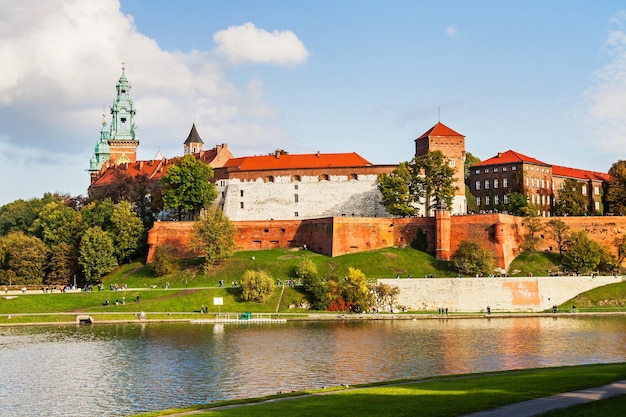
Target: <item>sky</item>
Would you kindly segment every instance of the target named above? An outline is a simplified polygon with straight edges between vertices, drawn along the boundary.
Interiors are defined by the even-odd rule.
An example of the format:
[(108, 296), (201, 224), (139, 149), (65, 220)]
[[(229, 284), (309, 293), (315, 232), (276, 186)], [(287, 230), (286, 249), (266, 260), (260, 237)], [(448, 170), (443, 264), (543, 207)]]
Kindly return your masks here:
[(333, 153), (356, 152), (374, 164), (394, 164), (412, 159), (415, 139), (440, 121), (466, 137), (466, 150), (483, 160), (510, 149), (551, 164), (607, 172), (613, 163), (626, 157), (626, 5), (623, 1), (545, 0), (508, 1), (504, 0), (327, 0), (305, 1), (279, 0), (92, 0), (0, 0), (0, 206), (18, 199), (40, 198), (47, 192), (86, 196), (89, 183), (88, 169), (105, 112), (108, 120), (123, 62), (136, 110), (138, 160), (152, 160), (159, 150), (165, 157), (182, 156), (183, 144), (194, 122), (207, 149), (225, 142), (236, 157), (268, 154), (279, 148), (291, 153)]

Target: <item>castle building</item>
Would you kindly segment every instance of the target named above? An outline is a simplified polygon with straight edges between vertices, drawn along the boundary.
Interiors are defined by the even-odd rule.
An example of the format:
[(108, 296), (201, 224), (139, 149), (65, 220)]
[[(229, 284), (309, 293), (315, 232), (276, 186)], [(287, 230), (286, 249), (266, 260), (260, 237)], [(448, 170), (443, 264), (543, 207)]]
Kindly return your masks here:
[[(421, 156), (431, 151), (440, 151), (447, 157), (449, 165), (455, 169), (454, 185), (457, 187), (453, 200), (453, 207), (448, 208), (452, 214), (467, 214), (467, 205), (465, 193), (464, 170), (464, 166), (466, 154), (465, 145), (465, 137), (451, 129), (439, 121), (438, 123), (419, 137), (415, 139), (415, 157)], [(431, 206), (427, 200), (426, 207)]]
[(102, 127), (100, 133), (100, 138), (95, 147), (94, 154), (90, 161), (89, 171), (91, 174), (92, 182), (98, 177), (98, 173), (105, 164), (112, 165), (131, 163), (136, 162), (136, 155), (139, 142), (136, 136), (136, 126), (134, 121), (135, 111), (131, 95), (131, 86), (125, 75), (125, 69), (123, 65), (121, 75), (116, 86), (116, 97), (110, 109), (111, 119), (111, 123), (108, 129), (106, 121), (103, 114)]
[(605, 185), (609, 178), (608, 174), (601, 173), (560, 166), (554, 166), (512, 150), (508, 150), (488, 159), (475, 164), (470, 167), (470, 190), (475, 199), (479, 211), (497, 211), (506, 213), (509, 200), (509, 193), (520, 193), (526, 195), (528, 203), (538, 207), (538, 216), (547, 217), (553, 215), (556, 199), (566, 179), (571, 179), (575, 180), (582, 195), (588, 196), (588, 214), (603, 214), (604, 210), (601, 203)]
[[(356, 153), (334, 153), (290, 154), (282, 150), (266, 155), (235, 158), (224, 143), (206, 151), (194, 122), (183, 146), (184, 155), (193, 155), (213, 168), (215, 184), (219, 193), (216, 203), (230, 219), (236, 221), (296, 220), (326, 217), (392, 217), (381, 204), (382, 198), (377, 186), (378, 175), (392, 173), (397, 165), (374, 165)], [(131, 87), (122, 68), (122, 74), (116, 86), (116, 97), (110, 110), (112, 119), (109, 127), (103, 117), (100, 137), (90, 162), (91, 192), (115, 182), (121, 174), (133, 177), (141, 175), (156, 182), (167, 172), (167, 168), (178, 161), (181, 157), (165, 158), (160, 153), (151, 161), (136, 161), (136, 152), (139, 144), (135, 131), (135, 109), (130, 95)], [(464, 179), (465, 137), (441, 123), (437, 124), (415, 140), (416, 157), (437, 150), (441, 151), (455, 170), (455, 183), (458, 188), (450, 209), (453, 214), (466, 214)], [(420, 212), (428, 216), (434, 214), (420, 207)]]

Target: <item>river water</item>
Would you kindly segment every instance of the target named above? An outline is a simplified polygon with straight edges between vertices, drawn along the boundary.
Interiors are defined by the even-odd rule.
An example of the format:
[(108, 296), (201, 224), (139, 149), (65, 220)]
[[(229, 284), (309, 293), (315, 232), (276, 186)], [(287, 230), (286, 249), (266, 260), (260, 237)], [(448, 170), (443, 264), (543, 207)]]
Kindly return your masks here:
[(564, 316), (529, 318), (374, 321), (290, 322), (284, 324), (186, 324), (178, 323), (75, 326), (13, 327), (0, 329), (0, 416), (118, 416), (227, 399), (261, 396), (278, 392), (338, 385), (452, 374), (525, 368), (626, 361), (626, 316), (590, 317)]

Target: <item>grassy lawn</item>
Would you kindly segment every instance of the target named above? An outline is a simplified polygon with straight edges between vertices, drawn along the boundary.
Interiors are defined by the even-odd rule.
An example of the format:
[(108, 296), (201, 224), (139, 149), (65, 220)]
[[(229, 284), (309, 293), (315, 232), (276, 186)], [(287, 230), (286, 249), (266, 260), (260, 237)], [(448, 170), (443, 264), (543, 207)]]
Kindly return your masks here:
[[(363, 417), (387, 415), (397, 417), (409, 416), (432, 417), (455, 416), (507, 404), (569, 391), (603, 385), (626, 378), (626, 363), (549, 368), (434, 378), (393, 384), (382, 384), (327, 391), (322, 395), (304, 395), (312, 392), (306, 392), (284, 401), (260, 402), (264, 400), (282, 398), (278, 396), (250, 400), (247, 406), (201, 412), (193, 416), (210, 416), (223, 417), (284, 415), (304, 417), (314, 417), (356, 415)], [(179, 409), (147, 414), (143, 416), (161, 416), (183, 411)], [(234, 401), (203, 406), (213, 408), (241, 401)], [(602, 416), (618, 414), (566, 414), (569, 415)], [(618, 405), (623, 403), (623, 398), (614, 400)], [(601, 402), (595, 406), (604, 409)], [(202, 406), (192, 408), (199, 410)], [(318, 391), (312, 394), (322, 394)]]

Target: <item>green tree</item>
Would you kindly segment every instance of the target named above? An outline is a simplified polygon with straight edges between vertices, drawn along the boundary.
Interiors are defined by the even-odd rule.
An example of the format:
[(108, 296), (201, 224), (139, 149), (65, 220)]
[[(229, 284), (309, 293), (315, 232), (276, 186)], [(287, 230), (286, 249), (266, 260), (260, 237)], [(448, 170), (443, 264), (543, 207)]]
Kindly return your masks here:
[(578, 183), (576, 180), (567, 178), (558, 193), (555, 203), (555, 214), (560, 216), (567, 215), (577, 216), (586, 214), (588, 211), (588, 202), (586, 197), (582, 195), (582, 194), (578, 188)]
[(493, 255), (488, 249), (482, 248), (477, 242), (462, 241), (454, 252), (451, 257), (451, 263), (455, 270), (464, 275), (487, 275), (493, 272), (495, 265), (495, 260)]
[(52, 201), (44, 206), (33, 226), (37, 230), (37, 234), (41, 237), (44, 243), (50, 248), (54, 247), (61, 243), (65, 243), (75, 247), (78, 241), (82, 222), (82, 216), (79, 212), (61, 202)]
[(506, 207), (509, 214), (516, 216), (523, 216), (527, 214), (529, 210), (529, 204), (527, 196), (524, 194), (516, 192), (512, 192), (507, 194), (508, 202)]
[(241, 279), (241, 298), (245, 301), (251, 301), (261, 303), (267, 300), (273, 292), (275, 286), (273, 278), (265, 271), (260, 271), (246, 270)]
[(360, 312), (368, 310), (372, 303), (372, 295), (368, 287), (365, 275), (361, 270), (352, 267), (348, 267), (348, 275), (344, 278), (344, 282), (342, 286), (343, 299), (351, 312)]
[(589, 238), (588, 233), (584, 231), (574, 232), (572, 233), (569, 241), (567, 251), (565, 256), (566, 264), (577, 273), (584, 273), (596, 270), (603, 258), (603, 249), (598, 243)]
[[(455, 192), (459, 189), (455, 185), (455, 169), (449, 165), (448, 160), (441, 151), (432, 151), (415, 158), (415, 165), (425, 174), (418, 177), (418, 182), (423, 190), (427, 201), (426, 205), (428, 209), (433, 208), (444, 207), (451, 208)], [(433, 203), (429, 203), (432, 198)]]
[(160, 245), (156, 247), (154, 257), (154, 262), (150, 264), (150, 268), (156, 276), (163, 276), (171, 274), (179, 270), (179, 264), (176, 255), (176, 248), (170, 245)]
[(406, 162), (401, 162), (390, 175), (385, 173), (379, 175), (377, 181), (377, 185), (382, 197), (381, 203), (390, 214), (404, 217), (417, 215), (419, 211), (417, 204), (423, 196), (423, 192), (417, 186), (416, 179), (419, 173), (414, 171), (416, 165)]
[(626, 215), (626, 160), (619, 160), (613, 164), (608, 173), (610, 178), (606, 195), (606, 200), (609, 205), (609, 210), (613, 213), (619, 215)]
[(107, 198), (102, 201), (97, 201), (91, 202), (80, 211), (83, 219), (84, 228), (86, 229), (92, 227), (99, 227), (105, 231), (111, 231), (113, 227), (111, 219), (115, 208), (115, 204), (112, 199)]
[(394, 307), (397, 303), (397, 298), (400, 293), (400, 289), (398, 287), (383, 283), (378, 283), (373, 289), (375, 295), (377, 307), (384, 309), (388, 308), (392, 313)]
[(217, 197), (217, 192), (215, 186), (209, 182), (213, 175), (213, 171), (211, 167), (190, 154), (185, 156), (178, 162), (168, 167), (166, 174), (160, 179), (164, 186), (163, 200), (165, 208), (172, 208), (177, 210), (178, 214), (178, 219), (182, 221), (183, 212), (190, 214), (193, 219), (201, 209), (208, 207), (213, 200)]
[(0, 239), (4, 254), (3, 258), (3, 262), (1, 266), (4, 271), (5, 284), (21, 285), (26, 284), (42, 284), (45, 276), (45, 269), (48, 252), (48, 250), (44, 243), (37, 237), (27, 235), (21, 231), (13, 232)]
[(481, 162), (481, 159), (475, 156), (471, 153), (467, 152), (465, 157), (464, 166), (464, 180), (466, 185), (469, 186), (470, 184), (470, 178), (471, 166), (478, 163), (479, 162)]
[(567, 242), (569, 238), (569, 226), (563, 221), (559, 219), (552, 219), (546, 223), (551, 233), (557, 244), (560, 256), (561, 263), (563, 260), (563, 253)]
[(137, 215), (131, 211), (131, 207), (129, 201), (120, 201), (114, 209), (111, 217), (112, 229), (111, 230), (114, 242), (115, 254), (119, 264), (126, 260), (130, 260), (132, 256), (136, 252), (140, 245), (140, 239), (144, 231), (143, 224)]
[(102, 276), (112, 271), (118, 265), (115, 256), (114, 242), (108, 233), (104, 231), (97, 225), (86, 230), (81, 240), (79, 248), (79, 263), (83, 269), (87, 282), (94, 283), (99, 282)]
[(207, 273), (217, 261), (227, 258), (231, 256), (235, 247), (235, 237), (236, 229), (234, 225), (224, 214), (219, 208), (208, 206), (202, 213), (199, 218), (194, 224), (192, 238), (192, 246), (195, 250), (204, 252), (205, 261), (204, 267)]
[(48, 261), (47, 272), (44, 282), (47, 284), (66, 285), (70, 284), (73, 276), (78, 273), (78, 268), (76, 248), (68, 243), (61, 242), (50, 251), (50, 257)]
[(525, 250), (531, 254), (531, 258), (534, 255), (537, 245), (542, 238), (539, 233), (543, 230), (543, 226), (540, 219), (535, 216), (529, 215), (525, 217), (524, 224), (527, 232), (525, 238), (523, 246)]
[(295, 266), (295, 276), (302, 280), (303, 286), (306, 281), (313, 280), (318, 274), (317, 268), (315, 264), (310, 257), (302, 257), (300, 262)]
[(11, 232), (20, 230), (27, 234), (32, 234), (32, 227), (39, 215), (39, 213), (45, 205), (51, 202), (56, 202), (63, 201), (63, 197), (57, 194), (46, 193), (42, 199), (36, 198), (27, 201), (23, 200), (17, 200), (0, 207), (0, 236), (6, 235)]

